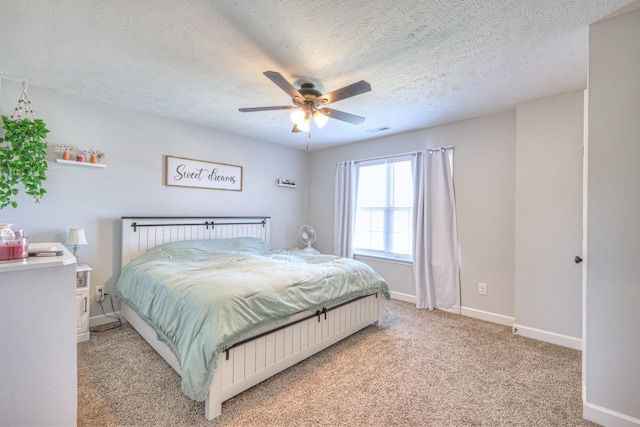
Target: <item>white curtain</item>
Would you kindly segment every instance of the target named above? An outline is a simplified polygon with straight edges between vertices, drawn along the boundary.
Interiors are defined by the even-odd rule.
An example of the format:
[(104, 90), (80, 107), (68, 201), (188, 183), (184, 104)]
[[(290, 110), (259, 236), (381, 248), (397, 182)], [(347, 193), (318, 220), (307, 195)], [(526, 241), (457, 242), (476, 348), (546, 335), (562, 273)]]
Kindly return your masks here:
[(356, 172), (355, 161), (348, 161), (337, 164), (335, 185), (334, 224), (334, 254), (342, 257), (353, 258), (352, 240), (353, 234), (353, 224), (355, 217)]
[(439, 309), (460, 314), (460, 293), (456, 212), (452, 170), (453, 148), (447, 148), (418, 151), (414, 165), (414, 202), (413, 217), (414, 241), (413, 266), (416, 289), (416, 308)]

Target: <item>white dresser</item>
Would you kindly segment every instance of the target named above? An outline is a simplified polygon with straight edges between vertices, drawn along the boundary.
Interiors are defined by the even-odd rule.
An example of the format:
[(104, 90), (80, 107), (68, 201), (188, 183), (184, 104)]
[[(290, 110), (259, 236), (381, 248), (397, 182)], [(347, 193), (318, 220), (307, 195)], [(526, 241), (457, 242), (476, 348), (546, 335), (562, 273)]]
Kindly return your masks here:
[(76, 259), (61, 243), (52, 243), (51, 246), (63, 251), (63, 256), (30, 258), (25, 260), (0, 262), (0, 425), (50, 425), (75, 426), (77, 418), (77, 358), (76, 349), (77, 337), (75, 301), (76, 293)]

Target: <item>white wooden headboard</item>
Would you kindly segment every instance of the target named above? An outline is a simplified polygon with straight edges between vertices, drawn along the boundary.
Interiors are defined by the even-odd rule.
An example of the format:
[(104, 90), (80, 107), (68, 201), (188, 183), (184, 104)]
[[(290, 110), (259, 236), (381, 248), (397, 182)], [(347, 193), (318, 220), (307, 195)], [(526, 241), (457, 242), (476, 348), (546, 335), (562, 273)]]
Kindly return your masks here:
[(165, 243), (188, 240), (205, 240), (238, 237), (255, 237), (270, 242), (270, 217), (260, 216), (262, 217), (122, 217), (122, 267), (148, 250), (154, 247)]

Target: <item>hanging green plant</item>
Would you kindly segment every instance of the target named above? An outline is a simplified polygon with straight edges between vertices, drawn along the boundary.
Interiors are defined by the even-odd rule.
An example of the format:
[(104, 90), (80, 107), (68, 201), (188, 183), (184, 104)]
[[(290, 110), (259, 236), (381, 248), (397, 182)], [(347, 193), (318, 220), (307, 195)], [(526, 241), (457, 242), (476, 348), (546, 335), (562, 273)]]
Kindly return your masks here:
[[(46, 176), (45, 172), (48, 167), (46, 156), (47, 143), (43, 141), (49, 131), (43, 121), (35, 118), (26, 94), (26, 84), (24, 84), (22, 95), (14, 112), (10, 117), (2, 116), (3, 128), (5, 132), (4, 137), (0, 139), (5, 144), (0, 144), (0, 210), (8, 206), (17, 207), (17, 203), (14, 199), (19, 192), (19, 184), (22, 184), (26, 194), (33, 196), (37, 204), (46, 192), (43, 186)], [(26, 117), (21, 118), (24, 110)]]

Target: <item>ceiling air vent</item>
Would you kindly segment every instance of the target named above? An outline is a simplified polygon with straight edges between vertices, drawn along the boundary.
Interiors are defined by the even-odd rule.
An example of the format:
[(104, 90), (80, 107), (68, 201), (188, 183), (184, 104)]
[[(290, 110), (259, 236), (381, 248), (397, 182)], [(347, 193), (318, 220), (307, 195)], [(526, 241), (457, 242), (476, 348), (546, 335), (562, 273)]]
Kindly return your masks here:
[(366, 130), (366, 132), (371, 133), (376, 133), (386, 131), (391, 129), (390, 127), (386, 126), (385, 127), (377, 128)]

